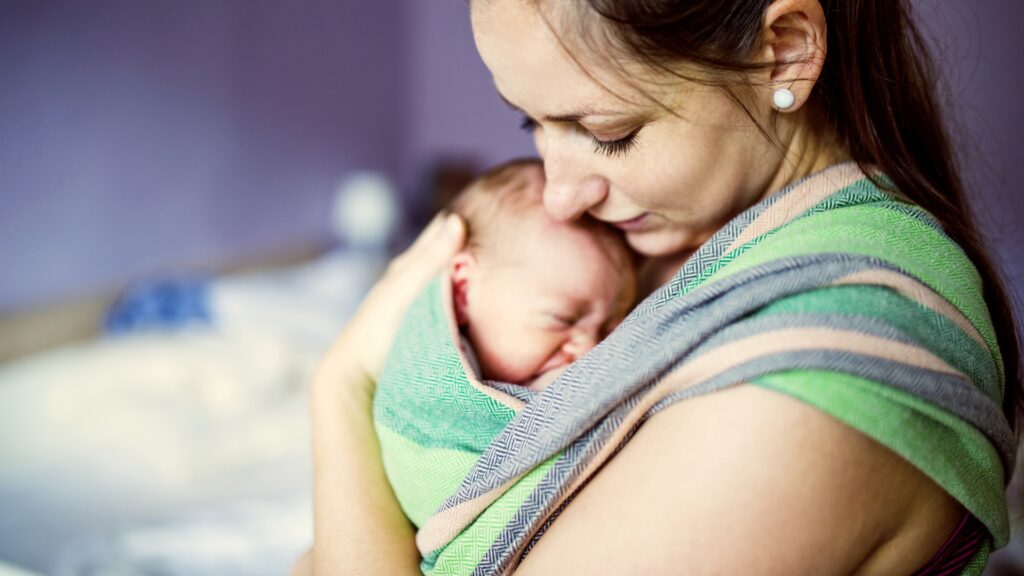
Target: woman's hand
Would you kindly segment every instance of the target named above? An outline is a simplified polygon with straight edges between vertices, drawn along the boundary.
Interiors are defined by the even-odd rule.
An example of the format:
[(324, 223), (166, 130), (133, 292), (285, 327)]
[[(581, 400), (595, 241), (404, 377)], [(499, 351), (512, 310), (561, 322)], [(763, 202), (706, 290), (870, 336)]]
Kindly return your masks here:
[(319, 370), (328, 380), (348, 356), (371, 382), (375, 382), (384, 364), (384, 360), (405, 311), (415, 298), (437, 274), (441, 272), (463, 246), (465, 239), (465, 226), (461, 218), (454, 214), (442, 212), (431, 221), (410, 248), (394, 259), (389, 265), (382, 277), (368, 294), (359, 308), (326, 355)]
[(316, 574), (402, 575), (419, 573), (419, 555), (415, 546), (413, 529), (398, 505), (385, 475), (372, 418), (372, 402), (375, 383), (402, 316), (415, 297), (447, 264), (464, 243), (465, 229), (460, 217), (442, 214), (433, 220), (410, 248), (393, 261), (326, 355), (314, 378), (311, 389), (311, 413), (314, 471), (314, 532), (313, 569)]

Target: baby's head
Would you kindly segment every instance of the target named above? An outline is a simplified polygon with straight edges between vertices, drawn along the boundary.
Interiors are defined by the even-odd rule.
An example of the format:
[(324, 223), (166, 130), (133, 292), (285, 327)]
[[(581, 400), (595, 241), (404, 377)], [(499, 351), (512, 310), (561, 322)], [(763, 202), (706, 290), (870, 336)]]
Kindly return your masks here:
[(457, 320), (477, 355), (484, 378), (522, 384), (548, 371), (565, 366), (592, 348), (624, 318), (636, 297), (636, 276), (631, 255), (621, 235), (615, 230), (589, 218), (571, 222), (558, 222), (547, 216), (542, 204), (544, 173), (539, 161), (516, 161), (499, 166), (478, 179), (457, 197), (451, 208), (467, 222), (467, 246), (454, 260), (451, 273), (453, 295)]

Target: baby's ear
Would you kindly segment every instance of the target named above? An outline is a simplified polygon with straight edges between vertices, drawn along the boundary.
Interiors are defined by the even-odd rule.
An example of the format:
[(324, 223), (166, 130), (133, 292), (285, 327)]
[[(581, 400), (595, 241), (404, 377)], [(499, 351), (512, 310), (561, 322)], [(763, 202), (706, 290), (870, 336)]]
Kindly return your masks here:
[(477, 269), (477, 263), (474, 256), (467, 250), (461, 250), (454, 258), (451, 265), (451, 276), (453, 301), (457, 325), (461, 327), (468, 324), (469, 293), (471, 284)]

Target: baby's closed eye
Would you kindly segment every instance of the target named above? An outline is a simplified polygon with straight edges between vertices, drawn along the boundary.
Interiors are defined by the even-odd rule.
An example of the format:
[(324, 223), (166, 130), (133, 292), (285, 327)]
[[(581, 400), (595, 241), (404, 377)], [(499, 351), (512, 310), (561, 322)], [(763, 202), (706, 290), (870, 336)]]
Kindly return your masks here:
[(550, 313), (549, 317), (553, 324), (563, 327), (572, 327), (578, 322), (579, 318), (577, 315), (565, 313)]
[(581, 320), (582, 316), (581, 312), (570, 308), (547, 308), (542, 310), (539, 316), (541, 322), (545, 328), (555, 330), (564, 330), (572, 328)]

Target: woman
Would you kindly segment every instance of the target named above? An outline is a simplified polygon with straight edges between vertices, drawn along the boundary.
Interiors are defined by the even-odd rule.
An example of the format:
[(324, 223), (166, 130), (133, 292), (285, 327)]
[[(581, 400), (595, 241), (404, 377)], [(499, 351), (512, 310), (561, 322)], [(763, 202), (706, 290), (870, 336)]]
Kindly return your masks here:
[[(622, 229), (633, 249), (646, 258), (650, 286), (658, 286), (706, 255), (733, 228), (736, 245), (747, 242), (750, 258), (782, 246), (838, 251), (828, 219), (856, 195), (819, 203), (808, 219), (775, 210), (781, 220), (756, 238), (736, 223), (777, 198), (824, 192), (833, 181), (860, 182), (868, 196), (891, 192), (881, 227), (856, 229), (841, 241), (883, 246), (893, 274), (907, 267), (960, 295), (920, 306), (874, 284), (860, 295), (823, 304), (834, 318), (876, 308), (879, 322), (894, 308), (912, 317), (926, 307), (951, 311), (1004, 382), (987, 393), (1012, 422), (1019, 383), (1017, 339), (1007, 299), (981, 245), (965, 204), (960, 179), (935, 100), (932, 70), (903, 2), (891, 0), (779, 0), (660, 2), (632, 0), (472, 0), (471, 9), (476, 44), (504, 100), (523, 112), (546, 168), (545, 208), (556, 218), (573, 219), (585, 213)], [(887, 363), (853, 354), (854, 373), (877, 375), (867, 381), (796, 369), (667, 405), (649, 416), (631, 439), (558, 510), (557, 522), (533, 526), (544, 534), (500, 569), (519, 573), (860, 574), (979, 573), (990, 546), (1005, 543), (1005, 504), (1000, 492), (1012, 459), (996, 431), (1008, 427), (998, 410), (974, 421), (952, 401), (943, 407), (889, 388)], [(389, 270), (328, 354), (313, 384), (316, 543), (313, 561), (318, 573), (415, 574), (420, 560), (411, 527), (386, 487), (370, 416), (373, 387), (402, 309), (462, 245), (462, 223), (438, 218)], [(917, 257), (917, 250), (958, 252), (960, 245), (982, 278)], [(945, 232), (938, 244), (886, 241), (932, 217)], [(712, 280), (721, 280), (737, 250), (700, 264)], [(796, 314), (811, 310), (813, 294), (771, 302)], [(930, 331), (912, 322), (901, 328), (921, 335), (911, 354), (929, 354)], [(678, 288), (697, 291), (717, 283), (702, 279)], [(917, 378), (915, 391), (937, 388)], [(687, 370), (685, 361), (664, 379)]]

